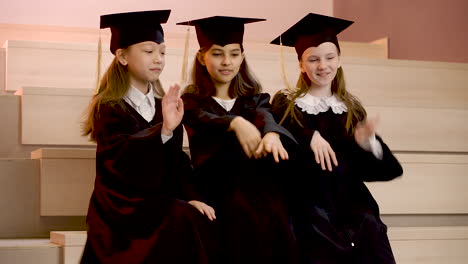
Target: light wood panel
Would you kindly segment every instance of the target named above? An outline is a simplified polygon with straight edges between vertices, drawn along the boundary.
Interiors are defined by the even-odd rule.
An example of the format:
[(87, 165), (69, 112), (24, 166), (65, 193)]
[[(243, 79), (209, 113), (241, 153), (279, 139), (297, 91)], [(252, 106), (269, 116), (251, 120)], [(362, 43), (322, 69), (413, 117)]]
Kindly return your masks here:
[(21, 143), (35, 145), (94, 145), (87, 137), (81, 136), (81, 127), (87, 107), (90, 101), (92, 92), (91, 90), (77, 89), (59, 89), (55, 88), (23, 87), (17, 94), (21, 95)]
[[(404, 175), (392, 181), (366, 183), (380, 206), (381, 213), (385, 215), (427, 215), (434, 214), (439, 215), (468, 214), (468, 193), (464, 190), (468, 183), (468, 155), (448, 154), (444, 155), (426, 154), (412, 154), (398, 153), (397, 157), (404, 167)], [(72, 215), (71, 211), (85, 216), (90, 193), (93, 187), (95, 174), (95, 149), (42, 149), (34, 152), (32, 158), (41, 159), (41, 212), (45, 202), (50, 209), (44, 211), (48, 216), (52, 211), (56, 214)], [(66, 199), (68, 203), (63, 203), (64, 197), (73, 196), (74, 198)]]
[[(40, 161), (28, 159), (0, 159), (0, 209), (2, 213), (0, 219), (0, 239), (11, 238), (48, 238), (50, 230), (85, 230), (86, 226), (84, 214), (77, 216), (64, 216), (54, 217), (40, 216)], [(9, 263), (5, 262), (0, 261), (0, 263)], [(71, 189), (74, 186), (70, 185)]]
[(6, 93), (5, 92), (6, 73), (5, 67), (6, 69), (6, 51), (4, 48), (0, 48), (0, 94)]
[(465, 264), (468, 257), (468, 226), (460, 226), (456, 227), (426, 227), (422, 228), (414, 227), (409, 227), (389, 228), (388, 234), (397, 263), (402, 264)]
[(462, 109), (413, 108), (399, 107), (378, 107), (371, 106), (366, 107), (369, 117), (379, 117), (380, 120), (376, 131), (381, 135), (392, 150), (399, 151), (411, 151), (415, 152), (420, 151), (449, 152), (468, 152), (468, 110)]
[(402, 214), (468, 214), (468, 192), (466, 192), (466, 186), (468, 186), (468, 155), (444, 155), (410, 154), (398, 154), (397, 157), (402, 164), (404, 171), (404, 176), (388, 182), (376, 182), (366, 183), (380, 207), (382, 214)]
[[(5, 87), (6, 91), (15, 91), (25, 86), (72, 88), (92, 89), (95, 85), (97, 69), (97, 43), (61, 42), (54, 42), (19, 40), (7, 40), (3, 46), (9, 58), (6, 62), (7, 75)], [(166, 40), (168, 46), (166, 58), (166, 67), (161, 78), (166, 85), (175, 82), (180, 81), (184, 38), (175, 37)], [(343, 42), (345, 56), (385, 58), (386, 47), (380, 44), (366, 43), (349, 43)], [(267, 43), (245, 42), (247, 54), (264, 53), (267, 59), (275, 61), (277, 66), (279, 59), (279, 47)], [(103, 52), (102, 69), (106, 69), (113, 57), (108, 48), (108, 44), (103, 40)], [(190, 53), (189, 64), (191, 65), (199, 45), (192, 39), (190, 47)], [(296, 68), (296, 56), (293, 48), (284, 48), (286, 57), (290, 59)], [(279, 67), (267, 67), (269, 74), (279, 75)], [(269, 75), (259, 75), (260, 80), (268, 83)], [(256, 56), (252, 54), (252, 59), (256, 60)], [(30, 63), (33, 61), (42, 63)]]
[[(388, 232), (390, 241), (397, 263), (402, 264), (464, 264), (468, 255), (468, 226), (458, 226), (454, 227), (427, 227), (423, 228), (415, 227), (389, 227)], [(65, 263), (78, 263), (86, 241), (86, 232), (78, 231), (73, 232), (51, 232), (51, 242), (56, 243), (63, 246), (64, 252)]]
[(32, 157), (40, 160), (40, 216), (71, 216), (86, 215), (91, 195), (93, 189), (96, 170), (95, 165), (95, 149), (70, 149), (66, 150), (58, 149), (43, 149), (33, 152)]

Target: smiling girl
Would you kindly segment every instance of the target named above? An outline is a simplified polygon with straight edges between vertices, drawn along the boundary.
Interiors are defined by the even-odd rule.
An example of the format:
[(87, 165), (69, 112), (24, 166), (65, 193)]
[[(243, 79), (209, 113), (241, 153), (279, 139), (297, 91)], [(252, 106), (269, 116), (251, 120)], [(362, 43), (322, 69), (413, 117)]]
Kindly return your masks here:
[(220, 249), (217, 263), (292, 263), (294, 241), (290, 229), (283, 197), (281, 163), (288, 159), (288, 154), (283, 143), (295, 142), (289, 132), (276, 123), (270, 111), (269, 95), (261, 92), (261, 86), (250, 71), (244, 55), (243, 42), (244, 24), (264, 20), (233, 17), (212, 17), (178, 24), (195, 26), (200, 49), (196, 56), (192, 73), (192, 84), (188, 86), (183, 96), (186, 112), (183, 122), (188, 133), (192, 162), (195, 172), (194, 180), (203, 196), (204, 201), (214, 208), (204, 212), (216, 217)]
[(159, 77), (165, 65), (165, 52), (164, 35), (160, 23), (165, 23), (169, 16), (170, 10), (113, 14), (101, 16), (101, 28), (110, 27), (112, 34), (110, 48), (115, 57), (101, 81), (97, 93), (91, 101), (88, 115), (84, 125), (84, 133), (97, 143), (96, 156), (96, 179), (87, 215), (88, 233), (87, 240), (81, 263), (91, 264), (106, 263), (171, 263), (175, 264), (200, 263), (207, 263), (202, 226), (205, 219), (191, 204), (203, 204), (197, 201), (183, 202), (186, 187), (185, 180), (191, 173), (189, 158), (182, 150), (182, 127), (181, 122), (184, 112), (177, 85), (170, 87), (166, 95), (160, 84)]
[(276, 119), (288, 129), (298, 140), (300, 147), (296, 166), (290, 168), (296, 186), (294, 196), (291, 200), (293, 225), (301, 257), (301, 264), (324, 263), (389, 264), (395, 262), (387, 236), (387, 228), (380, 218), (378, 205), (365, 185), (363, 181), (387, 181), (402, 175), (402, 167), (379, 136), (375, 134), (376, 120), (366, 118), (366, 112), (358, 99), (346, 90), (341, 64), (340, 49), (336, 35), (353, 23), (349, 21), (310, 13), (276, 39), (272, 43), (295, 47), (301, 72), (296, 89), (285, 89), (276, 94), (272, 103)]

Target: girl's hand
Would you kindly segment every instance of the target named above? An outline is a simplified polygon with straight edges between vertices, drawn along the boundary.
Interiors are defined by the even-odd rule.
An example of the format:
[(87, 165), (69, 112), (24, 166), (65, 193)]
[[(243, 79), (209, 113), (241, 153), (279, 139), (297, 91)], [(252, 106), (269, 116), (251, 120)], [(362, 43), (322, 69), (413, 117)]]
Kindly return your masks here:
[(277, 163), (279, 163), (280, 159), (285, 160), (289, 159), (288, 153), (287, 152), (283, 146), (281, 142), (279, 134), (275, 132), (268, 132), (263, 138), (259, 145), (259, 146), (256, 151), (256, 154), (259, 155), (264, 156), (268, 153), (272, 153), (274, 158)]
[(192, 200), (188, 202), (190, 204), (200, 211), (202, 214), (208, 217), (208, 219), (212, 221), (216, 219), (215, 210), (210, 206), (202, 202), (194, 200)]
[(327, 169), (325, 168), (327, 167), (329, 171), (332, 171), (332, 166), (331, 161), (336, 166), (338, 166), (338, 161), (337, 161), (335, 153), (327, 141), (322, 137), (318, 131), (316, 131), (312, 137), (312, 139), (310, 145), (311, 148), (314, 153), (317, 164), (321, 164), (322, 171), (323, 170)]
[(355, 141), (360, 145), (366, 144), (366, 142), (369, 142), (371, 137), (375, 135), (376, 128), (379, 121), (379, 117), (377, 116), (375, 117), (370, 119), (366, 119), (358, 124), (355, 130), (354, 137), (355, 137)]
[(257, 128), (250, 122), (246, 120), (243, 117), (239, 116), (232, 120), (230, 125), (230, 129), (234, 131), (246, 155), (250, 158), (252, 157), (257, 158), (261, 157), (261, 155), (257, 154), (256, 151), (261, 141), (261, 134)]
[(161, 133), (165, 135), (171, 135), (173, 130), (181, 123), (184, 113), (184, 109), (183, 102), (179, 95), (180, 87), (178, 84), (173, 84), (169, 89), (162, 99), (162, 106), (163, 124)]

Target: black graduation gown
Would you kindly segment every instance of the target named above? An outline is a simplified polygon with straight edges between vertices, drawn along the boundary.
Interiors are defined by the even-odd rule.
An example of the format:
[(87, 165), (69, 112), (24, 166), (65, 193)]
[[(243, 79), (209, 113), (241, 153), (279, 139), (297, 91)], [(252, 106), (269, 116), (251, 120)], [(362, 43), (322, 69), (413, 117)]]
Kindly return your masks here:
[(194, 207), (182, 200), (185, 186), (184, 182), (191, 172), (189, 157), (182, 151), (182, 136), (183, 130), (181, 125), (174, 130), (172, 138), (163, 145), (161, 138), (162, 116), (160, 99), (156, 98), (156, 113), (152, 121), (148, 122), (126, 102), (112, 106), (105, 104), (100, 106), (100, 114), (95, 121), (95, 128), (97, 132), (96, 173), (95, 184), (87, 215), (88, 237), (81, 263), (181, 263), (207, 263), (203, 242), (205, 218)]
[(231, 263), (293, 263), (294, 251), (294, 240), (283, 198), (282, 182), (285, 175), (281, 173), (281, 163), (277, 165), (271, 157), (259, 159), (249, 159), (244, 153), (234, 132), (228, 130), (231, 121), (237, 116), (241, 116), (255, 125), (263, 135), (270, 131), (278, 132), (281, 136), (283, 144), (294, 144), (294, 140), (288, 131), (276, 123), (270, 111), (269, 94), (239, 97), (231, 110), (227, 111), (212, 98), (191, 94), (183, 94), (185, 112), (183, 122), (188, 134), (192, 162), (195, 172), (194, 181), (205, 202), (215, 209), (217, 218), (216, 223), (218, 229), (219, 253), (217, 263), (226, 264)]
[[(295, 137), (299, 143), (299, 147), (295, 161), (295, 187), (292, 196), (292, 215), (294, 228), (301, 254), (302, 263), (372, 263), (376, 264), (395, 263), (386, 233), (387, 229), (379, 216), (379, 207), (363, 181), (389, 181), (403, 174), (403, 170), (400, 164), (378, 135), (377, 139), (383, 147), (383, 156), (382, 160), (377, 159), (373, 154), (362, 149), (345, 130), (346, 112), (337, 115), (330, 110), (315, 115), (302, 112), (301, 122), (303, 127), (289, 118), (285, 120), (283, 124)], [(322, 170), (315, 160), (310, 144), (313, 134), (317, 130), (330, 145), (336, 154), (339, 166), (333, 168), (332, 172)], [(275, 117), (278, 121), (282, 119), (289, 102), (286, 95), (280, 91), (275, 96), (272, 103), (272, 110)], [(296, 105), (296, 113), (301, 111)]]

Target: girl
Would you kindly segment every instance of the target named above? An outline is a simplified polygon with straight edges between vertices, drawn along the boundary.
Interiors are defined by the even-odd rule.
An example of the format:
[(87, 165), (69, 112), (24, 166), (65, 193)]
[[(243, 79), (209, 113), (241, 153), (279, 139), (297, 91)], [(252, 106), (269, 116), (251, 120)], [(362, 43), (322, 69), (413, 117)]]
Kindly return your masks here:
[[(116, 56), (101, 81), (98, 91), (91, 101), (89, 114), (85, 123), (84, 133), (97, 143), (96, 160), (96, 180), (87, 216), (88, 236), (81, 263), (206, 263), (207, 259), (204, 248), (202, 227), (204, 218), (195, 208), (179, 199), (183, 198), (184, 177), (191, 173), (189, 158), (182, 150), (182, 128), (183, 104), (178, 95), (180, 88), (176, 85), (171, 87), (165, 96), (158, 78), (165, 65), (165, 53), (164, 34), (160, 24), (167, 21), (170, 10), (114, 14), (101, 16), (101, 28), (111, 27), (112, 34), (110, 50)], [(195, 205), (199, 206), (200, 202), (190, 201)]]
[(196, 55), (192, 75), (193, 83), (188, 86), (183, 98), (186, 110), (183, 121), (188, 134), (192, 161), (195, 171), (195, 181), (206, 203), (215, 209), (206, 213), (216, 215), (220, 247), (217, 263), (293, 263), (293, 241), (283, 201), (282, 184), (279, 161), (288, 159), (288, 154), (282, 142), (295, 142), (289, 132), (276, 123), (270, 111), (269, 95), (261, 92), (261, 86), (249, 70), (244, 54), (243, 43), (244, 24), (264, 20), (233, 17), (221, 17), (217, 16), (178, 24), (195, 26), (200, 49)]
[(380, 218), (378, 205), (362, 181), (387, 181), (402, 175), (402, 168), (380, 137), (375, 135), (376, 119), (366, 119), (366, 112), (359, 100), (346, 90), (341, 66), (340, 51), (336, 35), (354, 22), (310, 13), (276, 39), (272, 43), (295, 47), (298, 56), (301, 72), (296, 89), (285, 89), (276, 94), (272, 103), (274, 115), (297, 139), (300, 147), (295, 174), (296, 194), (293, 200), (293, 225), (301, 255), (301, 263), (369, 263), (382, 264), (395, 262), (386, 233), (387, 228)]

